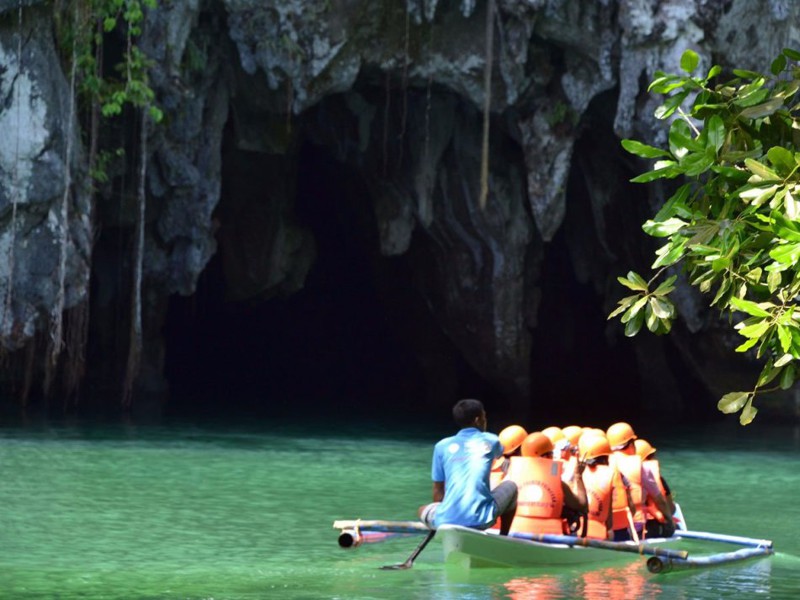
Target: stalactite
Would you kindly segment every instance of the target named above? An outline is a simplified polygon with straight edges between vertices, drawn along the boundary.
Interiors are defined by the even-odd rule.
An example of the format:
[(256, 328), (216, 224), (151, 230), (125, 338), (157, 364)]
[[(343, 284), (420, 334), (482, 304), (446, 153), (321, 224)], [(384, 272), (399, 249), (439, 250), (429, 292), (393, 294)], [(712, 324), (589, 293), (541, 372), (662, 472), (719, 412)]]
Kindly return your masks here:
[(131, 293), (131, 319), (129, 331), (129, 350), (122, 396), (122, 404), (125, 408), (130, 406), (132, 399), (133, 386), (140, 369), (142, 348), (142, 277), (143, 267), (146, 185), (147, 142), (148, 134), (149, 106), (141, 107), (140, 156), (138, 190), (138, 212), (135, 230), (135, 238), (133, 262), (133, 283)]
[(387, 70), (385, 77), (385, 103), (383, 121), (383, 164), (382, 175), (385, 177), (388, 173), (388, 154), (389, 132), (389, 126), (391, 91), (391, 76), (389, 71)]
[(495, 5), (494, 0), (488, 0), (487, 4), (486, 27), (486, 45), (484, 79), (484, 95), (483, 128), (479, 204), (481, 209), (485, 208), (488, 196), (489, 162), (489, 145), (492, 71), (493, 55), (493, 41)]
[(399, 138), (399, 145), (397, 166), (397, 170), (400, 171), (402, 167), (404, 139), (407, 123), (408, 101), (408, 69), (410, 60), (409, 57), (410, 35), (410, 13), (406, 5), (405, 16), (405, 27), (404, 56), (402, 78), (402, 85), (403, 97)]
[[(424, 161), (426, 165), (429, 160), (430, 138), (430, 121), (432, 98), (433, 70), (429, 68), (426, 90), (425, 124), (424, 147)], [(431, 24), (429, 39), (429, 53), (433, 55), (434, 47), (434, 28)]]

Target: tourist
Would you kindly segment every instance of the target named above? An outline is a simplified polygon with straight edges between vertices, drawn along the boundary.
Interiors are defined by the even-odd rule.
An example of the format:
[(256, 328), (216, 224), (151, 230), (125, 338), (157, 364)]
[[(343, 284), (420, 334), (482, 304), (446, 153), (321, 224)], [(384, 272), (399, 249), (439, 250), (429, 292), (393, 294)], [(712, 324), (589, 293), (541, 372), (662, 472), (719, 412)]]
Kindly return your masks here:
[(669, 514), (673, 516), (673, 523), (671, 527), (666, 517), (656, 504), (653, 498), (648, 496), (645, 507), (645, 514), (646, 518), (645, 527), (646, 537), (669, 537), (673, 535), (675, 530), (674, 520), (675, 506), (669, 486), (661, 474), (659, 461), (656, 456), (657, 449), (653, 447), (646, 439), (636, 439), (634, 445), (636, 453), (643, 460), (643, 467), (646, 477), (657, 485), (661, 494), (666, 501)]
[(613, 522), (614, 540), (621, 541), (632, 539), (638, 541), (644, 533), (645, 517), (645, 505), (649, 496), (662, 512), (674, 531), (674, 523), (666, 501), (652, 477), (642, 468), (642, 460), (636, 453), (634, 443), (637, 437), (632, 427), (627, 422), (619, 422), (610, 426), (607, 431), (607, 438), (612, 451), (610, 463), (622, 476), (616, 480), (613, 503)]
[(476, 399), (466, 399), (458, 401), (453, 408), (453, 417), (460, 430), (454, 435), (441, 440), (435, 445), (432, 462), (433, 502), (419, 508), (420, 519), (433, 530), (444, 524), (452, 524), (481, 529), (489, 528), (499, 516), (503, 517), (500, 534), (507, 535), (516, 509), (517, 487), (512, 481), (503, 481), (494, 490), (490, 490), (490, 471), (493, 460), (502, 455), (503, 447), (497, 435), (486, 432), (487, 419), (483, 404)]
[[(553, 445), (549, 438), (541, 432), (534, 432), (527, 436), (521, 447), (522, 456), (511, 458), (507, 479), (515, 482), (519, 489), (517, 511), (510, 529), (511, 533), (552, 534), (572, 533), (568, 524), (575, 521), (576, 515), (584, 514), (586, 510), (586, 494), (581, 477), (576, 477), (573, 483), (569, 485), (561, 479), (562, 463), (553, 459)], [(582, 472), (583, 464), (579, 463), (576, 473)]]

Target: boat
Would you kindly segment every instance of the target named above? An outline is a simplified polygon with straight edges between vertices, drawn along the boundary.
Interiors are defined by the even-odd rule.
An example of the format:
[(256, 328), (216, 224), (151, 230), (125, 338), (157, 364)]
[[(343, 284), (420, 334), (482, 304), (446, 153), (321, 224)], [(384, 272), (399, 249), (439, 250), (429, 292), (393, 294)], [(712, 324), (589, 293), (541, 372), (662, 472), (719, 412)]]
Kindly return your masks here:
[[(670, 538), (652, 538), (642, 542), (629, 541), (617, 542), (565, 535), (517, 533), (504, 537), (493, 531), (482, 531), (456, 525), (442, 525), (436, 531), (435, 538), (441, 542), (445, 564), (462, 568), (503, 567), (521, 568), (585, 566), (600, 566), (645, 560), (647, 570), (653, 574), (662, 574), (685, 569), (710, 567), (774, 554), (773, 542), (769, 540), (681, 529)], [(334, 522), (334, 528), (339, 530), (339, 545), (343, 548), (354, 548), (366, 543), (381, 542), (393, 537), (430, 534), (431, 530), (419, 521), (341, 520)], [(696, 541), (739, 545), (736, 551), (704, 553), (698, 556), (691, 555), (687, 547), (696, 547)], [(430, 538), (426, 536), (422, 548)]]
[(508, 536), (501, 536), (496, 533), (477, 530), (455, 525), (443, 525), (437, 529), (437, 536), (443, 545), (444, 559), (447, 564), (468, 568), (497, 567), (541, 567), (610, 564), (637, 560), (644, 555), (660, 555), (668, 558), (685, 559), (689, 557), (686, 551), (671, 549), (681, 542), (676, 538), (661, 538), (648, 540), (646, 544), (633, 542), (615, 542), (561, 535), (512, 534)]

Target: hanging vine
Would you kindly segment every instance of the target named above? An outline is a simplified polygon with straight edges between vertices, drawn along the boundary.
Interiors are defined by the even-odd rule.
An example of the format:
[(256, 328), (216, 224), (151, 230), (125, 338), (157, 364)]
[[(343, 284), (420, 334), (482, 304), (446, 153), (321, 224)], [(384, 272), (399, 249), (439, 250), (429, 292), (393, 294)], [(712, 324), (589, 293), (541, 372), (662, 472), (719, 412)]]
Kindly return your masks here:
[[(59, 245), (60, 249), (57, 276), (58, 282), (56, 300), (51, 311), (50, 337), (45, 368), (44, 391), (48, 396), (53, 377), (63, 346), (63, 317), (65, 298), (66, 265), (69, 240), (69, 204), (72, 181), (73, 125), (76, 119), (75, 108), (77, 65), (77, 36), (73, 36), (71, 55), (69, 107), (67, 115), (68, 124), (65, 143), (64, 162), (64, 189), (61, 200), (60, 213)], [(78, 27), (79, 6), (76, 2), (73, 13), (73, 26)]]
[(494, 0), (488, 0), (487, 4), (486, 27), (486, 44), (484, 78), (484, 99), (482, 145), (479, 205), (481, 209), (485, 208), (488, 196), (489, 162), (489, 142), (491, 98), (491, 86), (493, 59), (493, 49), (495, 4)]
[[(103, 121), (110, 123), (125, 113), (128, 107), (139, 111), (141, 121), (138, 159), (140, 172), (136, 194), (138, 205), (135, 228), (132, 266), (130, 344), (123, 389), (123, 405), (130, 404), (132, 386), (138, 373), (142, 345), (141, 300), (144, 236), (144, 210), (148, 121), (160, 122), (163, 116), (154, 101), (154, 93), (149, 84), (148, 73), (151, 62), (136, 43), (143, 33), (145, 10), (156, 8), (156, 0), (71, 0), (74, 17), (69, 23), (61, 23), (57, 16), (65, 12), (60, 4), (56, 8), (58, 30), (62, 46), (72, 47), (67, 61), (71, 74), (72, 96), (80, 98), (88, 116), (88, 163), (90, 179), (97, 184), (107, 183), (109, 176), (106, 168), (111, 161), (124, 156), (123, 144), (116, 148), (103, 148), (99, 142)], [(68, 395), (76, 392), (85, 371), (85, 354), (88, 337), (89, 311), (88, 299), (67, 311), (67, 332), (64, 336), (64, 286), (67, 240), (62, 238), (59, 268), (59, 295), (52, 314), (51, 341), (46, 368), (48, 374), (55, 368), (66, 337), (67, 363), (64, 370), (64, 387)], [(103, 56), (109, 54), (105, 43), (120, 31), (124, 36), (125, 44), (120, 61), (110, 73), (104, 69)], [(61, 209), (63, 233), (67, 231), (70, 182), (68, 178)], [(96, 191), (94, 185), (90, 191), (90, 210), (93, 215)], [(70, 178), (71, 148), (68, 144), (67, 169)], [(92, 241), (88, 250), (88, 261), (91, 266)], [(70, 114), (72, 119), (75, 107), (71, 105)], [(49, 377), (44, 383), (49, 387)]]

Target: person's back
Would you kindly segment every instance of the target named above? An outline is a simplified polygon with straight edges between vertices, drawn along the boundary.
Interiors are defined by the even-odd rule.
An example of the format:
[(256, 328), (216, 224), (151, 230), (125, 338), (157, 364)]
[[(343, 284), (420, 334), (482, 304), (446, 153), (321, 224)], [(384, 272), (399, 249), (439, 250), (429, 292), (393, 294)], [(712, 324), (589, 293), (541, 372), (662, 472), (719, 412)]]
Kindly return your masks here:
[(437, 511), (435, 522), (436, 527), (444, 523), (455, 524), (471, 527), (479, 527), (494, 520), (496, 508), (490, 493), (489, 473), (493, 459), (502, 454), (502, 447), (498, 439), (494, 434), (483, 432), (473, 427), (461, 429), (456, 435), (441, 439), (435, 446), (432, 473), (434, 480), (446, 481), (446, 493)]
[(435, 445), (431, 472), (433, 483), (433, 503), (420, 507), (419, 518), (431, 528), (437, 528), (444, 524), (452, 524), (483, 529), (490, 527), (499, 515), (505, 516), (501, 533), (506, 533), (516, 508), (517, 487), (512, 481), (501, 482), (494, 490), (490, 490), (490, 471), (493, 460), (503, 455), (503, 447), (497, 435), (486, 432), (486, 415), (481, 402), (473, 399), (466, 399), (458, 402), (453, 409), (454, 419), (461, 429), (456, 435), (442, 439)]
[[(671, 515), (674, 519), (675, 507), (671, 492), (667, 483), (661, 474), (659, 461), (656, 455), (657, 450), (647, 440), (637, 439), (634, 444), (637, 455), (642, 459), (643, 470), (646, 475), (658, 488), (665, 501)], [(671, 524), (656, 502), (656, 498), (651, 495), (646, 500), (646, 537), (668, 537), (674, 534), (675, 527), (674, 520)]]

